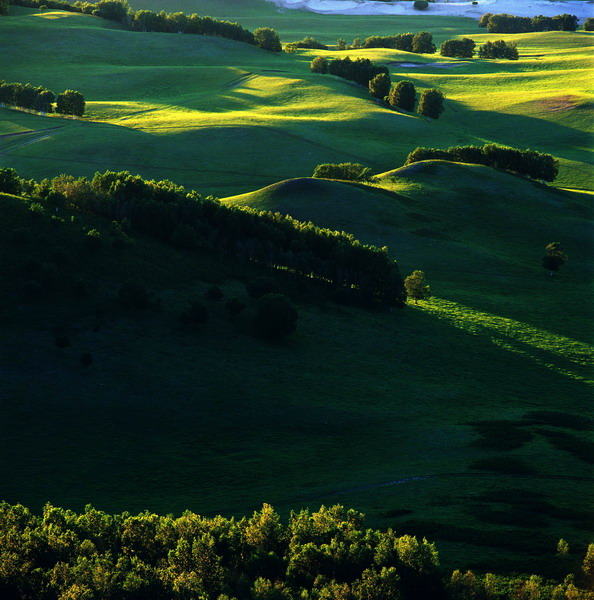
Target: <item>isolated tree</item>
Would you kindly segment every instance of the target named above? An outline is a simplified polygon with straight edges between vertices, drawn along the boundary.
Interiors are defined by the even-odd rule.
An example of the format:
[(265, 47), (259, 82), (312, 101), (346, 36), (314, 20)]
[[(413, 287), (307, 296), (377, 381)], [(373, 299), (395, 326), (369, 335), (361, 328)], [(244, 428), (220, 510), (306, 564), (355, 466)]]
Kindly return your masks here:
[(583, 27), (584, 31), (594, 31), (594, 18), (592, 17), (588, 17), (584, 22)]
[(12, 168), (0, 168), (0, 192), (9, 194), (18, 195), (21, 191), (23, 180), (18, 175), (16, 170)]
[(254, 30), (254, 37), (258, 46), (263, 49), (276, 53), (281, 52), (282, 46), (279, 35), (274, 29), (265, 27)]
[(328, 70), (328, 61), (326, 57), (320, 56), (316, 56), (312, 61), (310, 65), (311, 72), (325, 74)]
[(417, 111), (421, 115), (435, 119), (439, 118), (444, 109), (443, 103), (444, 99), (442, 92), (437, 89), (426, 89), (421, 92), (421, 94)]
[(542, 266), (549, 271), (551, 276), (561, 268), (568, 260), (568, 256), (559, 242), (552, 242), (545, 247), (546, 254), (542, 260)]
[(368, 85), (370, 94), (376, 98), (380, 99), (384, 99), (389, 94), (391, 86), (391, 81), (390, 76), (384, 73), (380, 73), (374, 77), (370, 80)]
[(419, 53), (432, 54), (436, 52), (436, 47), (433, 43), (432, 34), (428, 32), (423, 31), (416, 34), (412, 39), (412, 52)]
[(56, 112), (61, 114), (68, 115), (83, 116), (85, 109), (85, 101), (84, 96), (77, 91), (73, 90), (65, 90), (64, 92), (58, 95), (56, 102)]
[(427, 9), (429, 5), (427, 1), (428, 0), (415, 0), (413, 6), (414, 8), (419, 10), (423, 10)]
[(402, 80), (397, 82), (396, 86), (390, 90), (388, 97), (388, 101), (391, 105), (409, 112), (414, 110), (416, 95), (416, 90), (412, 81), (406, 80)]
[(419, 270), (415, 270), (405, 279), (404, 284), (406, 291), (408, 297), (412, 299), (417, 303), (418, 301), (427, 299), (431, 296), (430, 291), (430, 286), (426, 284), (425, 275), (423, 271)]
[(295, 330), (298, 317), (298, 313), (287, 297), (281, 294), (266, 294), (259, 300), (256, 314), (253, 320), (253, 324), (258, 333), (269, 339), (279, 339), (288, 335)]
[(346, 41), (342, 38), (338, 38), (337, 41), (336, 48), (338, 51), (342, 51), (347, 49)]

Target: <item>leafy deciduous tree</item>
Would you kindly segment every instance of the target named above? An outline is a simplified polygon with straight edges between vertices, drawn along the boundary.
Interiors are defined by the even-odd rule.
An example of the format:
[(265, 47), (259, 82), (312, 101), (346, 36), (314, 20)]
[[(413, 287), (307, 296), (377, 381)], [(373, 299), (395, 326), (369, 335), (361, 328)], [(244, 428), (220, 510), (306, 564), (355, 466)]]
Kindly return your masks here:
[(435, 119), (439, 118), (444, 109), (443, 103), (444, 99), (443, 93), (437, 89), (426, 89), (421, 92), (421, 94), (417, 111), (421, 115)]
[(404, 280), (405, 289), (408, 297), (413, 299), (416, 303), (420, 300), (424, 300), (430, 298), (430, 286), (426, 284), (425, 275), (423, 271), (419, 270), (416, 270)]
[(416, 96), (416, 90), (412, 81), (406, 80), (402, 80), (397, 82), (396, 86), (391, 89), (388, 98), (390, 105), (400, 108), (411, 113), (414, 109)]

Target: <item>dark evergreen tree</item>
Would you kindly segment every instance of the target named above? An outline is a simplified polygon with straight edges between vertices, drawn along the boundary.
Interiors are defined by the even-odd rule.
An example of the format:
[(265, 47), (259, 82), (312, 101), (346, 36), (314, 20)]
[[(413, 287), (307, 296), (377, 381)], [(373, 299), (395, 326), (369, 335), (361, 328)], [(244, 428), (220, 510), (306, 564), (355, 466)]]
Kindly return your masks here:
[(567, 262), (568, 258), (567, 254), (559, 242), (550, 242), (545, 248), (546, 254), (542, 260), (542, 266), (549, 271), (551, 276), (556, 272)]
[(376, 98), (383, 100), (389, 94), (391, 86), (391, 80), (389, 75), (384, 73), (380, 73), (370, 80), (368, 85), (370, 94)]
[(71, 90), (67, 90), (57, 96), (56, 105), (56, 112), (62, 114), (66, 115), (83, 116), (85, 109), (85, 101), (84, 96), (77, 91)]
[(435, 119), (439, 118), (439, 117), (444, 110), (444, 97), (441, 91), (437, 89), (424, 89), (421, 93), (417, 112), (421, 115)]
[(433, 44), (432, 34), (428, 32), (423, 31), (418, 33), (413, 37), (412, 42), (412, 52), (417, 53), (432, 54), (436, 52), (436, 47), (434, 43)]
[(288, 335), (296, 329), (298, 314), (295, 308), (285, 296), (281, 294), (268, 294), (261, 297), (258, 303), (256, 314), (253, 321), (254, 327), (259, 334), (269, 339), (279, 339)]
[(277, 53), (282, 51), (282, 46), (279, 35), (274, 29), (266, 27), (262, 27), (255, 30), (253, 34), (257, 44), (260, 48)]
[(416, 96), (416, 90), (412, 81), (406, 80), (401, 80), (391, 89), (388, 98), (390, 105), (397, 107), (409, 112), (414, 111)]

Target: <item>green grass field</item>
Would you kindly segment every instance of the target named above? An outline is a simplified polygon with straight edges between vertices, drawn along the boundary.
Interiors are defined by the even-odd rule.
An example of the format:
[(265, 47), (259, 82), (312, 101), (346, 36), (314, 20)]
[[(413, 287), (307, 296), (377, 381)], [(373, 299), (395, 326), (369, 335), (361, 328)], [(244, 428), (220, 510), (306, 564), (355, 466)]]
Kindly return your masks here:
[[(458, 144), (495, 142), (553, 153), (562, 163), (556, 186), (593, 190), (590, 157), (592, 118), (588, 71), (591, 65), (591, 34), (558, 32), (513, 36), (522, 54), (521, 61), (464, 61), (378, 49), (347, 53), (390, 65), (393, 79), (410, 78), (419, 89), (437, 86), (445, 92), (447, 110), (437, 123), (388, 110), (372, 101), (367, 91), (341, 80), (309, 73), (309, 63), (316, 54), (339, 55), (334, 52), (304, 51), (297, 55), (275, 55), (229, 40), (188, 35), (144, 34), (122, 31), (97, 18), (58, 11), (37, 12), (13, 6), (10, 17), (0, 21), (0, 49), (9, 57), (2, 76), (9, 81), (22, 79), (60, 91), (68, 87), (80, 90), (88, 101), (88, 117), (82, 121), (50, 120), (4, 109), (1, 113), (0, 137), (23, 127), (32, 134), (0, 138), (0, 165), (15, 167), (26, 176), (42, 177), (63, 171), (86, 175), (108, 168), (129, 169), (147, 177), (170, 178), (209, 195), (227, 196), (251, 191), (287, 178), (309, 176), (320, 162), (361, 161), (380, 173), (401, 166), (408, 152), (418, 145), (441, 147)], [(424, 29), (433, 31), (436, 43), (454, 35), (470, 35), (479, 42), (489, 38), (469, 19), (402, 17), (394, 22), (365, 17), (326, 19), (293, 11), (271, 17), (268, 3), (258, 24), (277, 26), (286, 42), (310, 34), (330, 43), (337, 38)], [(451, 69), (398, 67), (397, 63), (412, 60), (428, 64), (436, 60), (453, 65)], [(243, 8), (257, 13), (255, 3)]]
[[(264, 343), (250, 333), (251, 303), (240, 280), (250, 276), (205, 257), (178, 252), (141, 236), (121, 254), (108, 244), (96, 255), (83, 252), (82, 227), (108, 231), (110, 225), (81, 215), (57, 227), (45, 216), (33, 226), (25, 201), (1, 196), (2, 339), (1, 498), (38, 508), (46, 501), (78, 509), (90, 502), (103, 510), (245, 514), (267, 501), (282, 511), (337, 502), (365, 511), (371, 524), (435, 538), (446, 566), (553, 573), (557, 539), (564, 537), (578, 556), (592, 537), (591, 476), (592, 360), (592, 194), (591, 147), (590, 35), (582, 32), (515, 35), (522, 58), (516, 63), (455, 60), (383, 50), (357, 52), (379, 62), (449, 62), (453, 69), (391, 67), (393, 78), (410, 77), (419, 88), (439, 86), (447, 96), (447, 110), (437, 122), (389, 111), (371, 101), (365, 90), (327, 76), (311, 75), (308, 63), (317, 52), (275, 56), (222, 38), (126, 32), (94, 17), (11, 7), (11, 16), (0, 19), (0, 51), (5, 57), (1, 78), (61, 89), (76, 88), (87, 97), (88, 117), (75, 121), (0, 108), (0, 164), (35, 178), (125, 169), (153, 178), (168, 178), (228, 202), (281, 212), (354, 234), (363, 241), (388, 246), (404, 275), (417, 268), (425, 270), (435, 298), (402, 311), (379, 313), (321, 303), (300, 303), (298, 332), (280, 344)], [(489, 40), (470, 19), (334, 17), (278, 11), (265, 2), (180, 2), (166, 7), (238, 20), (247, 27), (274, 26), (286, 42), (313, 34), (323, 41), (426, 29), (439, 41), (455, 35)], [(437, 147), (490, 141), (552, 153), (562, 161), (559, 179), (548, 187), (480, 166), (425, 162), (399, 169), (409, 151), (420, 144)], [(249, 305), (234, 321), (215, 303), (208, 323), (195, 332), (181, 330), (177, 314), (214, 282)], [(370, 186), (308, 179), (317, 163), (359, 161), (382, 173)], [(163, 310), (137, 314), (122, 313), (115, 300), (119, 286), (132, 277), (141, 279), (160, 301)], [(11, 281), (32, 260), (52, 265), (54, 291), (46, 298), (24, 298)], [(551, 278), (539, 264), (545, 245), (557, 239), (567, 248), (570, 261)], [(75, 300), (60, 283), (82, 277), (90, 293)], [(35, 229), (34, 241), (16, 245), (10, 232), (24, 226)], [(56, 332), (70, 335), (73, 347), (59, 350), (52, 343)], [(79, 365), (80, 352), (91, 352), (95, 361), (87, 371)], [(161, 8), (163, 3), (143, 2), (134, 8)]]

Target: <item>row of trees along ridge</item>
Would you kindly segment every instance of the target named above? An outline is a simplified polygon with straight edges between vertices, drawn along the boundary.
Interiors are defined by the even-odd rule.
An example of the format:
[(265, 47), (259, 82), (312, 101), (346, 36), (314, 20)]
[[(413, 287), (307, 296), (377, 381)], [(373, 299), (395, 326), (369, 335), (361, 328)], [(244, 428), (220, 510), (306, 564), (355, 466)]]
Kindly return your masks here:
[[(187, 15), (181, 12), (169, 13), (162, 11), (157, 13), (149, 10), (133, 11), (126, 0), (100, 0), (96, 3), (83, 2), (77, 1), (71, 4), (62, 0), (10, 0), (10, 4), (34, 8), (49, 8), (92, 15), (121, 23), (132, 31), (172, 33), (183, 33), (222, 37), (259, 46), (265, 49), (277, 52), (281, 50), (279, 35), (273, 30), (265, 27), (256, 29), (253, 33), (237, 23), (215, 19), (209, 16), (200, 16), (196, 14)], [(7, 0), (0, 0), (0, 15), (2, 8), (2, 3)]]
[(486, 144), (482, 146), (459, 146), (441, 149), (418, 147), (407, 156), (405, 165), (424, 160), (444, 160), (464, 163), (479, 164), (499, 168), (535, 179), (553, 182), (558, 173), (558, 162), (552, 155), (538, 152), (530, 149), (523, 150), (495, 144)]
[(117, 221), (128, 219), (136, 230), (184, 248), (215, 251), (238, 261), (253, 261), (273, 269), (281, 268), (306, 281), (316, 280), (335, 287), (355, 288), (368, 296), (392, 305), (404, 306), (406, 295), (397, 263), (389, 258), (388, 249), (363, 244), (348, 233), (333, 231), (298, 221), (287, 215), (241, 207), (227, 207), (211, 197), (204, 198), (194, 191), (189, 192), (170, 181), (147, 181), (126, 171), (96, 173), (92, 180), (65, 175), (39, 182), (21, 180), (13, 169), (0, 169), (0, 192), (22, 194), (38, 202), (60, 202), (76, 210)]
[(20, 83), (9, 83), (0, 80), (0, 104), (46, 113), (50, 113), (54, 112), (53, 102), (56, 101), (55, 112), (66, 115), (83, 116), (86, 107), (84, 96), (77, 91), (73, 90), (66, 90), (62, 93), (57, 95), (52, 91), (41, 86), (35, 87), (28, 83), (24, 84)]

